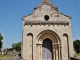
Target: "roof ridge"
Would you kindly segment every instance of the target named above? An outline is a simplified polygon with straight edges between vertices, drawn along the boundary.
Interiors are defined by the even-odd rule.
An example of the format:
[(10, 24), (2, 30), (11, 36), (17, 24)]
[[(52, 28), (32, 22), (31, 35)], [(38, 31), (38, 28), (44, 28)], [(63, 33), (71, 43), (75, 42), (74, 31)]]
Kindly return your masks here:
[(54, 6), (51, 2), (48, 1), (50, 0), (43, 0), (35, 9), (39, 8), (43, 5), (46, 4), (52, 7), (52, 8), (56, 8), (54, 9), (58, 10), (58, 8)]
[(45, 1), (49, 1), (47, 0), (42, 0)]

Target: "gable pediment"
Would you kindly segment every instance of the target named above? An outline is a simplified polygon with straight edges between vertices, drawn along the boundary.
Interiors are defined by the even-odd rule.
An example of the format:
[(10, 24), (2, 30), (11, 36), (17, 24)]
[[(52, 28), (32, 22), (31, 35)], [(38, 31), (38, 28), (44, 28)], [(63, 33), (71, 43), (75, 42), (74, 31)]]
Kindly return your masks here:
[[(22, 18), (24, 19), (28, 19), (29, 21), (29, 19), (33, 20), (37, 19), (38, 20), (40, 18), (45, 17), (43, 16), (48, 15), (50, 17), (58, 17), (59, 14), (58, 11), (51, 7), (51, 6), (45, 4), (43, 5), (39, 8), (35, 9), (32, 14), (28, 15)], [(42, 18), (42, 20), (43, 20), (43, 19)]]
[(24, 17), (22, 18), (23, 20), (28, 19), (32, 19), (33, 20), (37, 18), (43, 17), (45, 15), (49, 15), (51, 17), (58, 16), (58, 8), (56, 7), (51, 3), (47, 0), (43, 0), (35, 9), (34, 7), (34, 10), (32, 14)]
[(44, 0), (35, 8), (34, 9), (40, 8), (44, 5), (48, 5), (54, 9), (57, 10), (59, 9), (52, 4), (52, 3), (47, 0)]
[[(68, 26), (70, 18), (70, 17), (64, 14), (58, 12), (58, 8), (56, 7), (47, 0), (43, 0), (34, 10), (33, 13), (22, 18), (22, 20), (25, 20), (25, 24), (42, 24), (40, 23), (45, 24), (45, 23), (48, 24), (67, 24)], [(45, 18), (46, 14), (49, 18), (49, 20), (47, 22)]]

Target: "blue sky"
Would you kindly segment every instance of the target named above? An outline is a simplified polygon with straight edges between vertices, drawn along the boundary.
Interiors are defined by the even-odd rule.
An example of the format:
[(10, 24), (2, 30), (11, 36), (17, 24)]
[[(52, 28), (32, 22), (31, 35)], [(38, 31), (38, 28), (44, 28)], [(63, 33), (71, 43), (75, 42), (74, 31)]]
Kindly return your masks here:
[[(18, 42), (22, 40), (22, 20), (21, 19), (22, 17), (32, 13), (34, 9), (42, 0), (0, 0), (0, 32), (3, 36), (4, 37), (3, 42), (3, 48), (7, 48), (11, 47), (12, 43), (14, 43)], [(80, 0), (50, 0), (50, 2), (56, 6), (57, 8), (58, 6), (59, 12), (60, 12), (68, 15), (72, 17), (71, 21), (72, 25), (72, 28), (73, 40), (78, 39), (80, 39)]]

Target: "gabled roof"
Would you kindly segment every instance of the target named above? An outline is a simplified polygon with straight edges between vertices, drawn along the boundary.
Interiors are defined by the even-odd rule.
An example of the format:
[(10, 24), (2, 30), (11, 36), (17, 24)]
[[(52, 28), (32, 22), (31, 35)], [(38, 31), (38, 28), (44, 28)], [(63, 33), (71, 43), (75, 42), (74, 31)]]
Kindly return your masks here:
[[(40, 8), (44, 5), (48, 5), (54, 9), (58, 11), (58, 8), (53, 5), (52, 3), (47, 0), (43, 0), (35, 9)], [(62, 13), (57, 12), (60, 14), (70, 18), (71, 20), (71, 17)], [(24, 18), (32, 15), (32, 14), (25, 16), (21, 19), (24, 20), (26, 19)]]
[(36, 8), (33, 9), (35, 9), (39, 8), (46, 4), (50, 6), (56, 10), (57, 10), (59, 9), (52, 4), (52, 3), (47, 0), (43, 0)]

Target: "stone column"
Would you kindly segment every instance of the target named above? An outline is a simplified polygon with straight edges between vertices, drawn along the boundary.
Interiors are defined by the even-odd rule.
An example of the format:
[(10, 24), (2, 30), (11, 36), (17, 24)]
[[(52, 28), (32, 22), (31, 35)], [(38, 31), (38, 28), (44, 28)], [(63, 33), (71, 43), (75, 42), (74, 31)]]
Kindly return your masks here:
[(39, 57), (38, 50), (39, 52), (38, 48), (39, 50), (37, 43), (36, 45), (36, 60), (40, 59), (39, 58)]
[(56, 56), (56, 43), (55, 46), (55, 60), (57, 59)]
[(36, 47), (36, 60), (42, 60), (42, 44), (37, 44)]
[(56, 60), (61, 60), (61, 45), (57, 43), (54, 43), (53, 46), (53, 59)]
[(32, 60), (32, 50), (33, 44), (32, 46), (33, 41), (32, 43), (33, 38), (31, 34), (29, 34), (31, 33), (27, 34), (27, 59)]
[(56, 60), (58, 60), (58, 54), (59, 56), (58, 52), (59, 52), (58, 46), (58, 42), (56, 45)]
[(60, 48), (61, 48), (59, 43), (58, 48), (58, 60), (60, 60), (61, 56), (60, 58)]
[(53, 60), (55, 60), (55, 44), (53, 42)]
[(62, 60), (62, 48), (61, 50), (62, 47), (60, 43), (60, 60)]
[(40, 60), (42, 60), (42, 44), (40, 44)]

